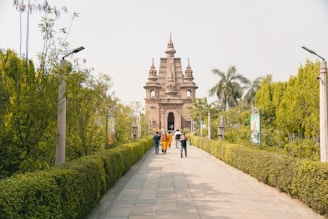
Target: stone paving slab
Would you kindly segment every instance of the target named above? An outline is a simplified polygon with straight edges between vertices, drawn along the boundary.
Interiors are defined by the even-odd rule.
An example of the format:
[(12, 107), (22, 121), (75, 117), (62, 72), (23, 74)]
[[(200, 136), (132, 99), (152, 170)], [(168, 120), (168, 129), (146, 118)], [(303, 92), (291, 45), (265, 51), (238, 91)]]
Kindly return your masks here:
[(188, 158), (180, 158), (179, 150), (174, 147), (170, 148), (166, 154), (155, 155), (153, 150), (148, 151), (141, 160), (106, 193), (98, 205), (85, 219), (241, 219), (325, 219), (302, 203), (275, 189), (260, 182), (246, 174), (228, 165), (205, 152), (193, 146), (188, 146)]

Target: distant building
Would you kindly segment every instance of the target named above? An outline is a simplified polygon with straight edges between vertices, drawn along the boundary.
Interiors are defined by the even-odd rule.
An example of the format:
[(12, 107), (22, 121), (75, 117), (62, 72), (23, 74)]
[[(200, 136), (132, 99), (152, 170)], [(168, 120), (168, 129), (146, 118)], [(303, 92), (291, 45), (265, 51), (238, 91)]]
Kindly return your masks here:
[(182, 130), (193, 130), (193, 122), (188, 108), (192, 106), (192, 102), (196, 97), (196, 89), (198, 88), (193, 81), (193, 72), (190, 66), (189, 59), (184, 75), (182, 71), (181, 58), (173, 57), (176, 52), (174, 48), (171, 36), (166, 50), (167, 58), (160, 58), (160, 65), (158, 75), (154, 64), (154, 60), (152, 61), (152, 65), (149, 71), (148, 81), (146, 83), (144, 87), (146, 91), (145, 105), (149, 123), (149, 129), (151, 133), (160, 130), (170, 130), (172, 131), (177, 129)]

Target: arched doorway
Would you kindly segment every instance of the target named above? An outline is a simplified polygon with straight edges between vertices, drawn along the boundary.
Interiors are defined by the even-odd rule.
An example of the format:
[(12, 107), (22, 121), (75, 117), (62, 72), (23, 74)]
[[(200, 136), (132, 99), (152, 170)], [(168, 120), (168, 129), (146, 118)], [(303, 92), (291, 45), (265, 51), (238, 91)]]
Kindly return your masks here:
[(174, 115), (171, 111), (169, 114), (168, 112), (167, 123), (168, 130), (174, 130)]

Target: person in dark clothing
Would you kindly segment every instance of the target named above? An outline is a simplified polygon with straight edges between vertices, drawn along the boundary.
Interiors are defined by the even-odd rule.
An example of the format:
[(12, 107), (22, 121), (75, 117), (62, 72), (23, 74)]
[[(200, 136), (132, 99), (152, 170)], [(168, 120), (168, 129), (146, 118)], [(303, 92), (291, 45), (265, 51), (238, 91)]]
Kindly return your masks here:
[(180, 148), (181, 158), (183, 158), (183, 149), (185, 152), (185, 157), (187, 157), (187, 140), (188, 140), (186, 136), (185, 137), (185, 133), (183, 133), (182, 135), (181, 133), (180, 140), (179, 138), (181, 145), (181, 150)]
[(158, 132), (158, 130), (154, 136), (154, 142), (155, 154), (159, 154), (159, 149), (160, 137), (161, 137)]

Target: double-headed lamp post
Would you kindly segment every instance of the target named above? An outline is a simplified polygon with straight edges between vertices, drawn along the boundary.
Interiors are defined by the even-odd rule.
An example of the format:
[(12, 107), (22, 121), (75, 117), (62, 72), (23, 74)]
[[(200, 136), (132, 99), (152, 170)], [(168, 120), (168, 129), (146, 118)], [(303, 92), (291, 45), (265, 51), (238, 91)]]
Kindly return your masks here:
[[(64, 163), (65, 163), (65, 159), (66, 137), (66, 86), (66, 80), (65, 73), (60, 76), (60, 82), (58, 90), (58, 102), (57, 123), (57, 136), (56, 155), (56, 159), (55, 164), (58, 165)], [(65, 70), (66, 62), (65, 57), (66, 57), (74, 53), (77, 53), (84, 49), (84, 47), (79, 47), (64, 55), (60, 61), (60, 67), (63, 72)]]
[(303, 46), (302, 48), (310, 53), (315, 55), (321, 59), (320, 66), (320, 75), (318, 78), (320, 81), (320, 134), (320, 161), (323, 162), (328, 162), (328, 152), (327, 147), (328, 139), (327, 141), (328, 135), (328, 121), (327, 123), (328, 117), (327, 96), (327, 64), (324, 58), (316, 53), (314, 51)]

